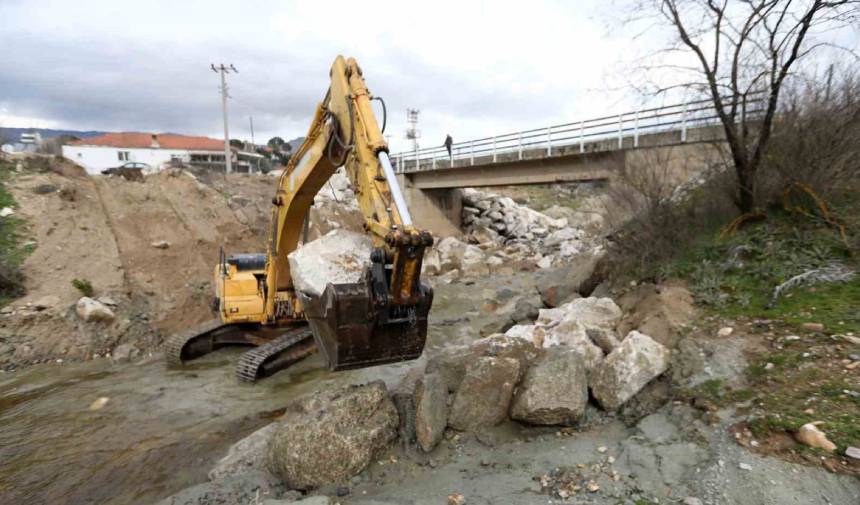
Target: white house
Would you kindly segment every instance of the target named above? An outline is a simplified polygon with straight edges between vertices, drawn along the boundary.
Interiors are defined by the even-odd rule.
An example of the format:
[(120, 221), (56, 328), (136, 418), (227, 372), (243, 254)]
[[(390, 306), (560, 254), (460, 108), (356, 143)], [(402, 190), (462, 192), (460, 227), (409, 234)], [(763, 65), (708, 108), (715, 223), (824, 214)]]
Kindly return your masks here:
[(169, 134), (157, 134), (129, 132), (107, 134), (72, 142), (62, 147), (63, 157), (80, 165), (91, 175), (100, 174), (102, 170), (123, 165), (128, 162), (146, 163), (151, 171), (161, 170), (164, 166), (172, 161), (189, 163), (194, 159), (206, 159), (224, 165), (224, 141), (205, 137), (188, 136)]
[(19, 142), (3, 144), (0, 148), (2, 151), (10, 154), (15, 153), (36, 152), (42, 142), (42, 136), (37, 132), (26, 132), (20, 134), (20, 138)]

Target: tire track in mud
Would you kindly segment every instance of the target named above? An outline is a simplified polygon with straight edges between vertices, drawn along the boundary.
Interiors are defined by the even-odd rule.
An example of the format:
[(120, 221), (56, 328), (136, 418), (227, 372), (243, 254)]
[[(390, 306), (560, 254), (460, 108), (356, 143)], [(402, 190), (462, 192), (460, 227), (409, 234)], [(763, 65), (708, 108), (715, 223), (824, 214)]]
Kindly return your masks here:
[(128, 293), (133, 293), (133, 285), (129, 276), (128, 268), (124, 260), (124, 254), (117, 235), (115, 225), (111, 216), (106, 207), (100, 186), (100, 182), (93, 178), (87, 178), (87, 182), (91, 185), (95, 192), (106, 223), (111, 234), (114, 246), (118, 253), (118, 258), (121, 268), (125, 291)]

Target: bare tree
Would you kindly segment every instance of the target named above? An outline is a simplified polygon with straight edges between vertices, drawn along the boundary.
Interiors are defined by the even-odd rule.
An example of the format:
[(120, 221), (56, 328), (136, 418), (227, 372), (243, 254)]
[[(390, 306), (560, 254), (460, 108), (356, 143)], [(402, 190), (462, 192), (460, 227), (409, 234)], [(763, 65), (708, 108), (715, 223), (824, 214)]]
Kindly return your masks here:
[[(637, 13), (653, 14), (660, 23), (669, 26), (676, 39), (669, 51), (692, 54), (695, 64), (684, 69), (694, 71), (699, 78), (682, 84), (700, 89), (710, 97), (722, 125), (737, 177), (736, 204), (743, 214), (758, 210), (756, 177), (767, 149), (778, 108), (781, 89), (800, 61), (821, 47), (835, 45), (814, 37), (837, 27), (857, 20), (858, 4), (856, 0), (825, 1), (821, 0), (643, 0), (638, 3)], [(753, 118), (747, 118), (746, 105), (753, 95), (761, 107)]]

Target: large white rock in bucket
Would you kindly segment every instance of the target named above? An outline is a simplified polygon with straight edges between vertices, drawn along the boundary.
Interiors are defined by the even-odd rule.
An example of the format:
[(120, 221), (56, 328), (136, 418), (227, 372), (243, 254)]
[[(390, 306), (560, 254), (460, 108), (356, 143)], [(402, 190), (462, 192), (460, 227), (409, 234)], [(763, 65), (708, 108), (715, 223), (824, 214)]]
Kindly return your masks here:
[(360, 281), (365, 270), (369, 267), (372, 242), (368, 236), (340, 229), (336, 229), (314, 241), (305, 244), (288, 256), (293, 284), (296, 290), (315, 296), (320, 296), (328, 283), (354, 283)]

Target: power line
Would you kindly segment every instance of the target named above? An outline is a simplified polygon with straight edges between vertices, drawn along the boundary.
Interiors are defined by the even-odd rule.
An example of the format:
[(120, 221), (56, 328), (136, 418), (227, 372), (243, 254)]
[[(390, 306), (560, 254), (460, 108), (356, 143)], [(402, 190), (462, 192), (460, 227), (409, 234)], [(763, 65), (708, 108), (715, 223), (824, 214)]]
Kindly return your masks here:
[(226, 82), (226, 74), (231, 72), (238, 73), (238, 71), (231, 63), (227, 67), (222, 63), (217, 67), (211, 63), (211, 69), (215, 72), (220, 74), (221, 84), (221, 89), (222, 107), (224, 126), (224, 141), (225, 163), (225, 172), (228, 174), (232, 172), (232, 158), (229, 141), (228, 118), (227, 106), (228, 90)]

